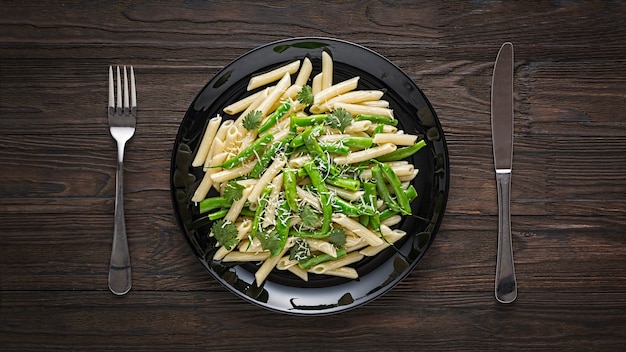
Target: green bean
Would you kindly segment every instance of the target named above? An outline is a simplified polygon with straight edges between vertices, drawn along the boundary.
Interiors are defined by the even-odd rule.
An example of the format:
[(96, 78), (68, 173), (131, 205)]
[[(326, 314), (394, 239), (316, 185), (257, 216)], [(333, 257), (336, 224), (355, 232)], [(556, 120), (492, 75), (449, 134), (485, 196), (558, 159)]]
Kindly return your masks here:
[(278, 152), (284, 149), (290, 142), (294, 136), (289, 134), (288, 136), (281, 140), (270, 145), (262, 154), (250, 173), (250, 177), (254, 178), (258, 178), (266, 169)]
[(298, 207), (296, 200), (297, 199), (296, 182), (296, 170), (288, 168), (284, 168), (283, 171), (283, 179), (285, 196), (287, 203), (292, 211), (297, 211)]
[(332, 176), (334, 177), (329, 177), (325, 180), (328, 184), (349, 190), (353, 191), (357, 191), (360, 190), (360, 186), (361, 184), (359, 180), (344, 177), (336, 176)]
[(291, 107), (290, 101), (286, 100), (271, 114), (270, 114), (266, 120), (258, 129), (258, 133), (260, 134), (264, 132), (276, 124), (278, 120), (280, 120), (284, 115)]
[(220, 196), (216, 197), (206, 198), (204, 200), (200, 201), (199, 206), (199, 212), (202, 214), (219, 208), (223, 208), (230, 207), (231, 203), (227, 201), (226, 197)]
[(354, 205), (338, 197), (333, 197), (332, 201), (333, 205), (338, 211), (343, 213), (349, 217), (356, 217), (361, 215), (362, 213), (360, 209)]
[(260, 228), (260, 220), (267, 204), (269, 195), (271, 191), (271, 186), (267, 185), (263, 190), (259, 199), (257, 207), (255, 213), (251, 230), (250, 239), (254, 239), (259, 232)]
[(255, 213), (255, 211), (252, 211), (249, 207), (245, 206), (246, 207), (243, 207), (240, 214), (243, 216), (245, 216), (254, 217)]
[(256, 140), (249, 146), (240, 151), (237, 155), (231, 158), (224, 162), (221, 166), (224, 168), (232, 168), (241, 164), (253, 155), (258, 154), (260, 150), (270, 143), (275, 137), (269, 132), (259, 137), (257, 140)]
[(417, 198), (418, 194), (414, 186), (410, 184), (406, 191), (406, 194), (410, 202)]
[(377, 115), (364, 114), (360, 114), (355, 117), (355, 120), (358, 121), (368, 120), (377, 123), (395, 126), (397, 126), (398, 122), (398, 120), (392, 118), (387, 116)]
[(375, 128), (372, 134), (372, 137), (379, 133), (382, 133), (384, 130), (384, 124), (378, 124)]
[(277, 219), (275, 228), (278, 238), (278, 246), (271, 247), (270, 252), (270, 256), (273, 257), (279, 254), (283, 249), (286, 243), (289, 234), (290, 222), (290, 218), (291, 212), (289, 206), (286, 202), (281, 202), (278, 207), (277, 212)]
[(324, 253), (314, 257), (308, 259), (303, 261), (298, 264), (302, 269), (307, 270), (316, 265), (329, 261), (343, 257), (347, 254), (345, 248), (337, 248), (336, 258), (330, 255), (331, 254)]
[(212, 221), (225, 217), (229, 210), (230, 209), (221, 209), (217, 211), (209, 214), (208, 217)]
[(380, 197), (388, 207), (396, 211), (402, 212), (401, 208), (391, 195), (387, 187), (387, 183), (385, 181), (383, 173), (379, 165), (377, 163), (372, 169), (372, 175), (374, 182), (375, 180), (377, 190)]
[(405, 159), (409, 157), (414, 154), (427, 144), (423, 139), (410, 146), (399, 148), (392, 152), (381, 156), (376, 158), (377, 161), (384, 162), (397, 161)]
[(383, 221), (391, 217), (392, 216), (399, 214), (400, 212), (397, 211), (390, 208), (387, 208), (380, 213), (379, 217), (380, 221)]
[(347, 137), (340, 139), (340, 142), (344, 145), (348, 147), (354, 148), (365, 149), (371, 147), (373, 143), (373, 139), (372, 137), (368, 137), (350, 136), (351, 137)]
[(303, 132), (303, 138), (306, 146), (313, 159), (317, 162), (318, 166), (323, 170), (328, 170), (331, 174), (336, 175), (340, 173), (335, 166), (331, 164), (327, 154), (324, 152), (317, 141), (316, 137), (322, 132), (322, 126), (319, 125)]
[(359, 223), (364, 226), (367, 227), (369, 224), (370, 219), (370, 215), (360, 215), (359, 218)]
[(346, 155), (350, 153), (350, 148), (347, 146), (337, 143), (321, 143), (320, 141), (319, 145), (323, 151), (334, 154)]
[(399, 179), (397, 175), (393, 170), (392, 167), (387, 164), (380, 163), (381, 170), (384, 176), (388, 182), (391, 186), (396, 196), (397, 201), (403, 214), (407, 215), (411, 214), (411, 209), (409, 201), (405, 191), (402, 187), (401, 181)]
[(330, 230), (330, 223), (333, 211), (329, 192), (318, 170), (313, 162), (309, 161), (303, 165), (303, 167), (311, 179), (312, 185), (316, 188), (318, 193), (320, 197), (320, 202), (322, 207), (323, 219), (321, 232), (325, 233)]
[[(376, 203), (377, 197), (376, 186), (374, 183), (366, 182), (363, 183), (364, 195), (365, 204), (376, 210)], [(370, 215), (369, 221), (369, 225), (371, 225), (371, 228), (378, 231), (380, 230), (380, 218), (379, 213), (380, 212), (376, 211)]]
[(296, 126), (300, 127), (304, 127), (318, 125), (323, 124), (326, 120), (328, 115), (324, 114), (318, 114), (320, 115), (300, 116), (295, 116), (295, 115), (291, 117), (291, 122)]
[[(312, 133), (309, 131), (313, 129), (310, 126), (309, 128), (305, 130), (301, 133), (296, 135), (291, 141), (289, 145), (290, 149), (295, 149), (301, 146), (305, 146), (304, 139), (304, 135), (307, 133)], [(295, 133), (295, 129), (293, 132)]]

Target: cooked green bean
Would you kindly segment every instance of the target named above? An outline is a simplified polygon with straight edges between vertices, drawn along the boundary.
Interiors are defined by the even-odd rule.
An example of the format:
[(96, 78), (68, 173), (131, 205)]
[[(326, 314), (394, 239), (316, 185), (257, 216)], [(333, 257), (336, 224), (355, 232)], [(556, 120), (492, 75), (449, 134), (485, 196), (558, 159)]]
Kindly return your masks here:
[(231, 203), (226, 198), (222, 196), (214, 197), (206, 198), (199, 202), (199, 213), (202, 214), (219, 208), (223, 208), (230, 207)]
[(377, 161), (384, 162), (397, 161), (405, 159), (411, 156), (424, 147), (426, 143), (423, 139), (410, 146), (399, 148), (394, 151), (390, 153), (376, 158)]
[(283, 139), (270, 145), (266, 149), (261, 155), (250, 173), (250, 177), (257, 178), (265, 171), (273, 159), (280, 151), (284, 150), (293, 138), (291, 134)]
[(387, 116), (377, 115), (364, 114), (360, 114), (356, 116), (355, 120), (358, 121), (368, 120), (373, 122), (374, 123), (384, 124), (388, 125), (397, 126), (398, 122), (398, 120), (392, 118)]
[(232, 168), (241, 164), (252, 156), (258, 153), (274, 139), (274, 136), (268, 132), (257, 139), (249, 146), (241, 151), (235, 156), (231, 158), (224, 162), (221, 166), (227, 169)]
[(313, 186), (317, 189), (317, 193), (319, 194), (320, 198), (320, 204), (322, 208), (323, 218), (322, 227), (321, 231), (325, 233), (330, 230), (330, 223), (333, 211), (331, 202), (330, 201), (330, 194), (323, 180), (321, 175), (313, 162), (306, 162), (303, 166), (310, 178)]
[(286, 100), (280, 104), (278, 108), (271, 114), (267, 118), (265, 122), (258, 128), (258, 133), (261, 134), (266, 131), (277, 123), (291, 107), (290, 101)]
[(294, 169), (286, 168), (283, 171), (283, 181), (286, 201), (292, 211), (298, 211), (298, 206), (296, 201), (297, 197), (296, 184), (296, 172)]
[(337, 257), (334, 257), (329, 254), (325, 253), (319, 255), (311, 258), (299, 263), (299, 265), (301, 268), (306, 270), (311, 268), (316, 265), (345, 256), (347, 254), (345, 248), (337, 248)]
[(385, 178), (391, 186), (395, 194), (397, 202), (400, 207), (402, 214), (407, 215), (411, 213), (410, 203), (407, 196), (397, 175), (393, 170), (388, 164), (380, 163), (379, 165), (383, 174)]

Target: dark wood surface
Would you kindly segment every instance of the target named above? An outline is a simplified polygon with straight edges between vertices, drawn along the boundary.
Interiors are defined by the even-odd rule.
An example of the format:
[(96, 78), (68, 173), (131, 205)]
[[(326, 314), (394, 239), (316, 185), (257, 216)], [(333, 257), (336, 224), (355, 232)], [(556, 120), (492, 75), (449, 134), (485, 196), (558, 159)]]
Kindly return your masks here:
[[(615, 350), (626, 344), (626, 6), (622, 2), (368, 1), (328, 2), (309, 1), (235, 2), (92, 1), (32, 2), (2, 0), (0, 10), (0, 350), (364, 350), (499, 350)], [(199, 265), (175, 223), (169, 192), (169, 160), (177, 127), (194, 96), (223, 65), (261, 44), (295, 36), (327, 36), (352, 41), (378, 51), (408, 73), (430, 98), (446, 133), (450, 155), (451, 185), (446, 216), (434, 243), (416, 269), (391, 292), (365, 306), (341, 314), (321, 317), (294, 317), (271, 312), (242, 301), (222, 287)], [(497, 212), (490, 129), (490, 88), (494, 57), (504, 40), (515, 44), (515, 150), (512, 189), (512, 228), (519, 292), (517, 301), (507, 306), (496, 302), (493, 293), (496, 252)], [(125, 178), (126, 217), (134, 279), (132, 292), (122, 297), (113, 296), (107, 288), (107, 272), (112, 239), (116, 146), (108, 131), (105, 107), (107, 100), (107, 70), (110, 65), (134, 65), (137, 74), (139, 117), (136, 134), (127, 146)]]

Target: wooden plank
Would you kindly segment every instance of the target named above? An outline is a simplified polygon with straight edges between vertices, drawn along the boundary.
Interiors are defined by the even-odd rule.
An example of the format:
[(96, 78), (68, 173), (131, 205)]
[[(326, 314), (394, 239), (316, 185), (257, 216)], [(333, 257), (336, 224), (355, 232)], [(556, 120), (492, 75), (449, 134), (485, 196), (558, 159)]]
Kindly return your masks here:
[[(358, 309), (338, 315), (308, 318), (304, 328), (302, 318), (273, 313), (246, 303), (225, 292), (134, 292), (124, 297), (115, 297), (107, 292), (1, 292), (0, 297), (7, 307), (2, 316), (3, 348), (35, 350), (54, 349), (104, 350), (119, 349), (131, 351), (151, 346), (151, 350), (193, 349), (236, 350), (246, 349), (255, 344), (262, 344), (269, 349), (295, 345), (301, 350), (342, 350), (346, 345), (356, 349), (375, 350), (410, 350), (416, 348), (440, 351), (481, 350), (530, 350), (534, 351), (596, 349), (618, 350), (626, 339), (626, 313), (621, 309), (626, 303), (623, 295), (566, 293), (555, 296), (549, 293), (535, 293), (511, 305), (501, 305), (481, 294), (440, 292), (436, 293), (414, 292), (410, 295), (384, 297)], [(272, 331), (292, 331), (269, 342), (267, 330), (258, 326), (272, 326)], [(224, 316), (241, 316), (243, 319), (223, 319)], [(517, 326), (528, 326), (521, 334)], [(64, 333), (57, 333), (60, 325)], [(164, 301), (171, 303), (163, 307)]]

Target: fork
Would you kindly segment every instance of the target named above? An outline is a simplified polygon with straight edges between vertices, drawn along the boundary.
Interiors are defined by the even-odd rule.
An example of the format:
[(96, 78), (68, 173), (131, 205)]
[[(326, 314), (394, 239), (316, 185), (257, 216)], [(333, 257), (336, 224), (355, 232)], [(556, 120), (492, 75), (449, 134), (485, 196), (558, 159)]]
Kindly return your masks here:
[(135, 132), (137, 104), (134, 71), (131, 65), (130, 70), (130, 98), (129, 94), (129, 85), (126, 67), (124, 65), (123, 92), (119, 65), (116, 70), (117, 76), (114, 84), (113, 68), (109, 66), (109, 89), (108, 122), (112, 137), (116, 140), (118, 149), (118, 157), (116, 177), (116, 188), (114, 234), (108, 280), (109, 288), (115, 295), (123, 295), (131, 289), (131, 269), (125, 225), (123, 199), (123, 161), (125, 145)]

